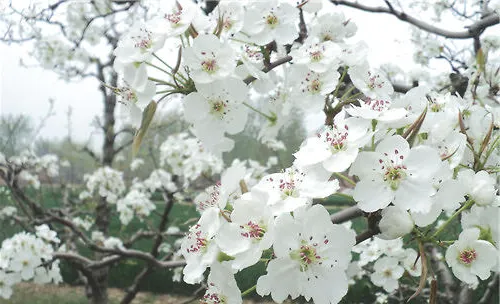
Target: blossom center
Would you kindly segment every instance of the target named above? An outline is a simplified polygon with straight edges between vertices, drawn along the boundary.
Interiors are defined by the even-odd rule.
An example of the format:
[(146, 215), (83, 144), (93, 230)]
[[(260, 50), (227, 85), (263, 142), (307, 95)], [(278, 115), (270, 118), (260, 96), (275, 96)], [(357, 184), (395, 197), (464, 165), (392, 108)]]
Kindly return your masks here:
[(346, 124), (343, 129), (344, 130), (340, 130), (337, 126), (332, 126), (329, 131), (325, 133), (325, 142), (329, 144), (332, 153), (336, 153), (345, 149), (346, 146), (345, 143), (347, 141), (348, 133), (348, 128)]
[(384, 269), (383, 276), (387, 278), (393, 277), (392, 276), (392, 271), (390, 269), (386, 269), (385, 271)]
[(228, 104), (227, 100), (225, 101), (218, 99), (216, 100), (211, 100), (209, 101), (210, 105), (210, 114), (211, 114), (218, 117), (218, 118), (223, 119), (226, 114), (227, 114), (228, 110), (227, 108)]
[(405, 168), (407, 167), (403, 166), (399, 166), (395, 167), (388, 167), (384, 175), (384, 181), (388, 182), (392, 190), (394, 190), (398, 189), (400, 182), (405, 179), (406, 175)]
[(203, 61), (202, 60), (201, 66), (202, 64), (202, 69), (206, 72), (210, 74), (212, 74), (217, 71), (218, 67), (215, 59), (208, 59)]
[(209, 284), (211, 285), (205, 294), (201, 300), (200, 298), (200, 304), (222, 304), (227, 303), (227, 300), (225, 296), (220, 294), (218, 291), (214, 291), (210, 292), (210, 289), (215, 289), (214, 285), (215, 284), (211, 283)]
[(269, 24), (269, 27), (274, 29), (277, 25), (278, 25), (279, 21), (277, 17), (274, 13), (272, 13), (265, 17), (265, 21), (268, 26)]
[(470, 248), (469, 248), (460, 252), (458, 258), (459, 261), (466, 266), (470, 266), (471, 263), (477, 258), (477, 254), (475, 250)]
[(194, 243), (189, 246), (190, 247), (186, 249), (188, 253), (194, 253), (203, 252), (207, 247), (209, 242), (206, 238), (202, 236), (200, 228), (201, 226), (198, 224), (193, 227), (193, 231), (186, 237), (190, 240), (194, 241)]
[(266, 231), (265, 227), (262, 227), (258, 224), (251, 221), (248, 222), (248, 223), (244, 225), (240, 225), (240, 228), (244, 230), (241, 233), (241, 235), (246, 238), (256, 239), (257, 240), (261, 240), (264, 235)]
[(368, 98), (365, 102), (365, 103), (371, 110), (381, 112), (387, 109), (390, 105), (390, 101), (378, 100), (376, 100)]
[(165, 19), (167, 19), (172, 25), (176, 26), (181, 20), (182, 10), (178, 10), (180, 11), (175, 11), (174, 13), (170, 14), (165, 14)]
[(294, 260), (299, 261), (300, 265), (300, 270), (305, 272), (308, 268), (310, 266), (321, 262), (322, 258), (317, 253), (317, 244), (308, 244), (303, 240), (300, 248), (294, 251), (290, 252), (290, 257)]
[(384, 81), (380, 81), (380, 75), (372, 75), (371, 72), (368, 72), (368, 85), (367, 83), (368, 88), (369, 88), (373, 90), (377, 88), (382, 88)]
[(140, 35), (133, 37), (133, 38), (135, 42), (134, 47), (144, 50), (151, 48), (153, 43), (152, 44), (151, 32), (145, 29), (141, 29), (141, 35)]

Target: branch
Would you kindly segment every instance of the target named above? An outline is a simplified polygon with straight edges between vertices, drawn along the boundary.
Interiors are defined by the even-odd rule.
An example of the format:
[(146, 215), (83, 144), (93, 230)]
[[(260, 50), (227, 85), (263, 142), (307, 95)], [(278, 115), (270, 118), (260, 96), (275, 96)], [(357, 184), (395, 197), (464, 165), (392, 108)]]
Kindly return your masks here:
[(484, 304), (491, 303), (494, 292), (493, 292), (495, 288), (498, 288), (499, 282), (499, 275), (497, 272), (489, 283), (488, 282), (487, 288), (485, 291), (478, 304)]
[(403, 21), (411, 24), (422, 30), (447, 38), (456, 39), (466, 39), (473, 38), (489, 27), (500, 23), (500, 16), (494, 13), (484, 17), (485, 18), (479, 20), (467, 27), (468, 29), (464, 31), (451, 31), (434, 26), (407, 14), (404, 12), (395, 10), (392, 6), (384, 7), (376, 7), (368, 6), (355, 2), (340, 0), (330, 0), (330, 2), (336, 5), (341, 5), (369, 12), (378, 13), (384, 13), (392, 15)]
[(363, 211), (356, 206), (352, 206), (335, 213), (331, 215), (331, 221), (335, 224), (339, 224), (353, 219), (359, 217), (363, 216)]
[(437, 275), (439, 284), (444, 287), (444, 294), (447, 300), (453, 300), (454, 296), (453, 289), (455, 282), (451, 273), (448, 267), (444, 264), (445, 263), (438, 258), (438, 252), (437, 248), (429, 244), (426, 249), (429, 253), (430, 261), (436, 275)]
[[(285, 56), (271, 63), (265, 68), (262, 71), (266, 73), (270, 71), (278, 66), (288, 62), (292, 60), (293, 58), (290, 56)], [(245, 77), (244, 81), (247, 85), (257, 79), (256, 78), (252, 76), (250, 76), (246, 78)]]

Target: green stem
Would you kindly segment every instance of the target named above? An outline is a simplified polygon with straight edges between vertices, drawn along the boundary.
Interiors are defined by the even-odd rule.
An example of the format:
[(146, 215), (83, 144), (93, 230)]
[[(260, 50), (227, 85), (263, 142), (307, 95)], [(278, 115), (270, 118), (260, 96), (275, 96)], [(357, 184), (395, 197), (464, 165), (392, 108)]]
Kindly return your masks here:
[(351, 87), (344, 93), (340, 99), (343, 101), (346, 99), (344, 98), (348, 96), (348, 94), (349, 94), (355, 89), (357, 88), (354, 86)]
[(353, 180), (344, 175), (340, 173), (335, 173), (333, 174), (340, 178), (352, 185), (355, 186), (356, 184)]
[(256, 290), (256, 285), (253, 286), (241, 293), (241, 297), (243, 297), (247, 295)]
[(459, 209), (443, 224), (442, 224), (430, 238), (431, 239), (435, 239), (449, 224), (454, 219), (462, 212), (465, 210), (469, 209), (474, 203), (474, 202), (475, 201), (472, 200), (468, 201)]
[(243, 104), (252, 110), (266, 118), (271, 121), (274, 121), (275, 119), (275, 118), (267, 114), (266, 114), (259, 110), (249, 104), (245, 102), (243, 102)]
[(345, 77), (347, 73), (348, 68), (349, 67), (345, 66), (343, 72), (335, 89), (333, 95), (335, 97), (337, 97), (337, 94), (339, 89), (342, 84)]
[(148, 77), (149, 80), (159, 83), (170, 86), (177, 89), (178, 88), (175, 84), (156, 78), (152, 77)]
[(172, 73), (160, 67), (158, 67), (158, 66), (148, 62), (146, 62), (144, 63), (152, 67), (169, 75), (170, 76), (172, 76)]

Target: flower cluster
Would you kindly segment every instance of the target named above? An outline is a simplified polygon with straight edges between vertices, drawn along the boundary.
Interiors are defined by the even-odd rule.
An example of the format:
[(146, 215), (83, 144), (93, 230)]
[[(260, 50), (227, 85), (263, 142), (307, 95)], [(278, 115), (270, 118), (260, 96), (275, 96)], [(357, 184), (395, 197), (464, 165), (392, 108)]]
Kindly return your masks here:
[(62, 282), (58, 261), (52, 262), (53, 246), (60, 242), (54, 231), (50, 230), (47, 225), (44, 225), (36, 227), (36, 235), (24, 232), (16, 234), (11, 238), (4, 240), (0, 249), (0, 296), (6, 299), (10, 298), (12, 291), (12, 286), (20, 282), (32, 280), (36, 283), (41, 284)]
[(108, 203), (113, 204), (117, 203), (118, 197), (122, 195), (126, 188), (125, 184), (123, 180), (123, 173), (113, 169), (109, 167), (103, 167), (97, 169), (93, 174), (84, 176), (84, 181), (85, 179), (87, 189), (80, 194), (80, 198), (83, 199), (90, 197), (96, 192), (100, 197), (104, 197)]

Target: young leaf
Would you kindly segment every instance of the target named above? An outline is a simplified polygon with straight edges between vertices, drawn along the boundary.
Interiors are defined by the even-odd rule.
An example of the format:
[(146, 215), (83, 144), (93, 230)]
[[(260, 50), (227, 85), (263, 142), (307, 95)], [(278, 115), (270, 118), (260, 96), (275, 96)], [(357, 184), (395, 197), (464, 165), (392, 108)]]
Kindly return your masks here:
[(155, 101), (151, 101), (148, 105), (144, 110), (142, 115), (142, 119), (140, 127), (137, 131), (134, 138), (132, 146), (132, 151), (134, 157), (137, 153), (140, 147), (142, 140), (148, 129), (153, 118), (157, 108), (157, 104)]

